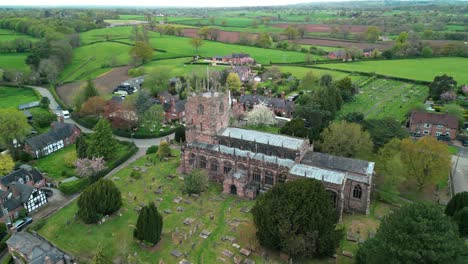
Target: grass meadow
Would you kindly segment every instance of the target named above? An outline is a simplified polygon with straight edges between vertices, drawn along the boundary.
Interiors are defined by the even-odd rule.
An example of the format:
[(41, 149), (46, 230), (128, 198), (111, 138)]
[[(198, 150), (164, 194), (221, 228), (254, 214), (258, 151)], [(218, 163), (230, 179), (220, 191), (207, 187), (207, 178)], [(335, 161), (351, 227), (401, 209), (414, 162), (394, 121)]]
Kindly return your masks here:
[(28, 65), (26, 65), (25, 61), (29, 53), (0, 53), (0, 68), (3, 68), (7, 70), (14, 71), (28, 72), (30, 70)]
[(38, 98), (32, 89), (15, 87), (0, 86), (0, 108), (12, 108), (17, 109), (20, 104), (26, 103), (34, 101), (37, 101), (41, 98)]
[(411, 59), (393, 60), (363, 61), (350, 63), (328, 64), (320, 65), (325, 68), (336, 69), (360, 72), (373, 72), (385, 75), (425, 81), (431, 81), (438, 75), (447, 74), (452, 77), (460, 84), (468, 83), (468, 76), (467, 72), (468, 66), (468, 58), (448, 57), (446, 58)]

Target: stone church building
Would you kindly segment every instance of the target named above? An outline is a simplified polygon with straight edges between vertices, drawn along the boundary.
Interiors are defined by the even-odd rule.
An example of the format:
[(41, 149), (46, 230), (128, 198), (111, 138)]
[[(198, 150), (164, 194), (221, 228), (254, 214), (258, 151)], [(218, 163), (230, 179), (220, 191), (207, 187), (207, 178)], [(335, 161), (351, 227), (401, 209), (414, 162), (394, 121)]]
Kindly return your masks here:
[(350, 212), (369, 213), (372, 178), (374, 171), (374, 162), (353, 159), (334, 156), (313, 151), (313, 147), (307, 139), (261, 132), (233, 127), (229, 127), (230, 109), (230, 96), (223, 93), (212, 91), (189, 96), (186, 103), (186, 143), (181, 152), (181, 166), (180, 170), (184, 173), (189, 173), (193, 169), (204, 169), (208, 172), (210, 179), (223, 184), (223, 192), (251, 199), (271, 188), (273, 185), (303, 177), (316, 179), (322, 181), (341, 217), (343, 211)]

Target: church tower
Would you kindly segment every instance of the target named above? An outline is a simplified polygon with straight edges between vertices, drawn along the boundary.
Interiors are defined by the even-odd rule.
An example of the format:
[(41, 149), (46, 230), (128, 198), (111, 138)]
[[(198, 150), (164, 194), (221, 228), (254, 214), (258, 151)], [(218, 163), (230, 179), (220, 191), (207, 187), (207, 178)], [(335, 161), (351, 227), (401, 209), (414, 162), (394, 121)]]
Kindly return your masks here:
[(189, 95), (185, 107), (186, 131), (186, 139), (187, 143), (200, 142), (211, 144), (216, 144), (215, 138), (218, 131), (222, 128), (227, 127), (229, 122), (230, 104), (229, 95), (222, 92), (214, 91), (199, 93)]

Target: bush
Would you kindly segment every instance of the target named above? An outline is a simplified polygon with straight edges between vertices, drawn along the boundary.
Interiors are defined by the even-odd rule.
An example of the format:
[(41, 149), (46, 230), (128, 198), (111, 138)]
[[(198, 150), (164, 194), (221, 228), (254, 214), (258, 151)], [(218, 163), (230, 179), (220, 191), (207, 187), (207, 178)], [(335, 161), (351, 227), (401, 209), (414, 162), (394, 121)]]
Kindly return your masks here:
[(180, 126), (175, 129), (175, 133), (174, 140), (177, 142), (182, 143), (186, 141), (185, 128), (185, 126)]
[(193, 170), (189, 175), (185, 176), (184, 180), (185, 188), (185, 192), (189, 194), (199, 194), (204, 191), (208, 188), (208, 176), (205, 171), (201, 170)]
[(83, 178), (85, 179), (81, 179), (74, 181), (63, 183), (62, 182), (59, 186), (59, 190), (63, 193), (67, 195), (70, 195), (79, 192), (83, 190), (90, 184), (90, 180), (87, 178)]
[(137, 180), (141, 179), (142, 175), (141, 172), (137, 171), (132, 171), (130, 175), (130, 177), (136, 180)]
[(170, 157), (171, 155), (171, 151), (169, 145), (166, 141), (161, 141), (160, 144), (157, 154), (160, 161), (161, 160), (166, 157)]
[(12, 234), (8, 234), (2, 238), (0, 242), (0, 252), (3, 252), (7, 247), (6, 241), (10, 238)]
[(18, 219), (21, 219), (27, 216), (28, 214), (27, 210), (24, 208), (22, 208), (19, 212)]
[(137, 222), (136, 229), (134, 229), (134, 237), (139, 240), (145, 243), (149, 243), (153, 245), (160, 241), (161, 235), (162, 234), (163, 220), (162, 215), (158, 211), (154, 203), (150, 203), (149, 205), (144, 207), (140, 210), (139, 215)]
[(19, 160), (25, 163), (26, 163), (32, 160), (32, 156), (28, 153), (22, 150), (21, 150), (19, 154)]
[(464, 192), (458, 193), (451, 199), (447, 205), (445, 210), (445, 214), (449, 216), (453, 216), (459, 211), (466, 207), (468, 207), (468, 192)]
[(153, 154), (158, 152), (158, 146), (156, 145), (152, 145), (154, 146), (151, 146), (147, 149), (146, 154), (146, 155)]
[(75, 166), (75, 162), (77, 159), (77, 153), (74, 151), (73, 151), (66, 154), (65, 155), (63, 159), (64, 165), (69, 168), (74, 168)]
[(459, 228), (460, 235), (463, 236), (468, 236), (468, 207), (464, 207), (464, 208), (460, 210), (454, 215), (454, 219), (457, 223)]

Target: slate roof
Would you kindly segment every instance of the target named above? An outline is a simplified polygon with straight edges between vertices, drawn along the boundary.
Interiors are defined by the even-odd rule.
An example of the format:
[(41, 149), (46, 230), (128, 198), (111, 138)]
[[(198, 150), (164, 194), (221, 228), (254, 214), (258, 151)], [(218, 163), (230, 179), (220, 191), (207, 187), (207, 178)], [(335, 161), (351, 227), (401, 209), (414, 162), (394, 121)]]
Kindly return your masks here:
[(31, 186), (26, 184), (22, 184), (18, 182), (12, 182), (9, 186), (10, 189), (13, 193), (19, 200), (22, 203), (27, 203), (31, 194), (34, 190), (34, 187)]
[(335, 56), (340, 57), (340, 56), (342, 57), (346, 55), (346, 52), (343, 50), (338, 50), (330, 52), (330, 54), (334, 54)]
[(0, 178), (0, 183), (4, 186), (8, 186), (10, 183), (15, 182), (19, 182), (21, 178), (23, 182), (27, 182), (26, 176), (29, 176), (31, 181), (31, 179), (36, 183), (42, 180), (43, 178), (42, 174), (36, 169), (34, 168), (29, 171), (23, 168), (20, 169), (15, 171), (5, 176)]
[(49, 131), (40, 135), (26, 139), (26, 143), (35, 151), (37, 150), (41, 150), (49, 144), (62, 140), (71, 136), (76, 125), (73, 124), (57, 122), (53, 122), (52, 129)]
[(302, 164), (295, 164), (290, 170), (290, 174), (318, 180), (322, 180), (326, 182), (337, 184), (342, 184), (346, 177), (346, 173), (319, 168)]
[(457, 117), (449, 114), (442, 114), (426, 112), (418, 111), (413, 111), (411, 115), (411, 119), (410, 119), (412, 124), (422, 124), (426, 123), (434, 125), (442, 125), (448, 127), (452, 129), (458, 129), (458, 125), (459, 125)]
[(327, 168), (335, 170), (354, 173), (367, 175), (373, 173), (375, 163), (367, 161), (349, 158), (335, 156), (323, 153), (309, 151), (306, 153), (301, 161), (301, 163), (306, 165), (315, 166), (322, 168)]
[(251, 104), (251, 105), (260, 103), (261, 102), (265, 103), (267, 106), (272, 107), (279, 109), (285, 109), (286, 111), (291, 110), (294, 108), (294, 102), (279, 98), (274, 97), (274, 98), (269, 97), (260, 95), (244, 94), (239, 97), (239, 102), (243, 104)]
[[(52, 263), (54, 264), (64, 260), (65, 254), (55, 247), (46, 241), (34, 235), (27, 232), (16, 232), (6, 242), (8, 246), (12, 248), (16, 251), (21, 252), (27, 259), (27, 263), (35, 264)], [(51, 260), (47, 263), (47, 258)]]
[(32, 102), (21, 104), (18, 106), (19, 110), (23, 110), (35, 107), (37, 107), (41, 104), (40, 103), (39, 101), (34, 101)]
[[(175, 105), (176, 112), (179, 113), (185, 111), (185, 100), (176, 100)], [(171, 107), (171, 102), (164, 102), (163, 107), (164, 111), (167, 112)]]
[(222, 129), (218, 133), (218, 135), (228, 137), (264, 144), (296, 150), (302, 146), (306, 141), (303, 139), (286, 136), (281, 135), (262, 132), (257, 131), (231, 127), (227, 127)]

